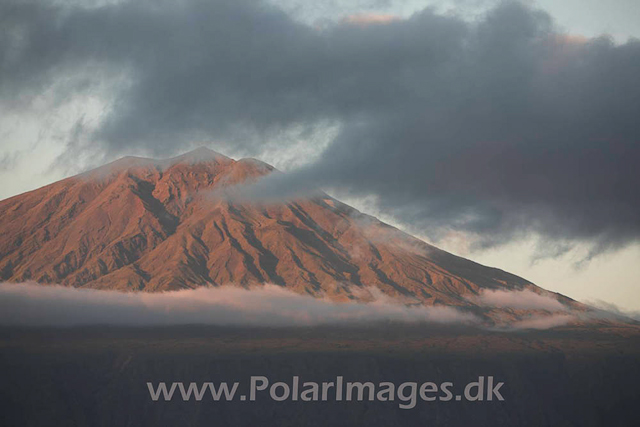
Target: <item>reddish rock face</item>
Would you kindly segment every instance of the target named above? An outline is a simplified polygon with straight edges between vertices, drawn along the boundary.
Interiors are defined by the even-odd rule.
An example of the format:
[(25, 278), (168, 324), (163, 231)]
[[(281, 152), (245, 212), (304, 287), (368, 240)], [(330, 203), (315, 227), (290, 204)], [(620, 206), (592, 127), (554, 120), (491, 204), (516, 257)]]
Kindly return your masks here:
[(234, 160), (206, 149), (200, 149), (177, 158), (161, 161), (138, 158), (124, 158), (97, 169), (0, 202), (0, 280), (15, 282), (32, 281), (78, 287), (135, 291), (159, 291), (228, 284), (243, 286), (271, 283), (313, 295), (328, 295), (337, 299), (369, 299), (368, 287), (377, 287), (385, 294), (424, 304), (470, 305), (467, 297), (484, 289), (539, 289), (528, 281), (497, 269), (485, 267), (435, 248), (325, 195), (306, 200), (267, 204), (233, 202), (220, 195), (221, 191), (239, 183), (249, 182), (273, 171), (273, 167), (253, 159)]

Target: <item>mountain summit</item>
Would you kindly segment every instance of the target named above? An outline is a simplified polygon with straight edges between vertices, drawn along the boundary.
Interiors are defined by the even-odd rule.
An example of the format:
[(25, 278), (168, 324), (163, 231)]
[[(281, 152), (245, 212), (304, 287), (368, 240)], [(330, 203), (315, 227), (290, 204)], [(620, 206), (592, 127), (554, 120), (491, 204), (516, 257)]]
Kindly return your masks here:
[[(93, 170), (0, 202), (0, 280), (14, 282), (34, 281), (76, 287), (130, 291), (162, 291), (229, 284), (246, 287), (271, 283), (316, 296), (325, 295), (337, 299), (366, 299), (369, 287), (378, 288), (382, 293), (414, 303), (470, 306), (470, 298), (486, 289), (543, 291), (528, 281), (495, 268), (489, 268), (438, 249), (326, 195), (309, 199), (271, 204), (233, 201), (219, 196), (222, 189), (256, 180), (275, 169), (254, 159), (235, 160), (206, 149), (199, 149), (173, 159), (161, 160), (127, 157)], [(569, 298), (557, 296), (566, 304), (573, 304)]]

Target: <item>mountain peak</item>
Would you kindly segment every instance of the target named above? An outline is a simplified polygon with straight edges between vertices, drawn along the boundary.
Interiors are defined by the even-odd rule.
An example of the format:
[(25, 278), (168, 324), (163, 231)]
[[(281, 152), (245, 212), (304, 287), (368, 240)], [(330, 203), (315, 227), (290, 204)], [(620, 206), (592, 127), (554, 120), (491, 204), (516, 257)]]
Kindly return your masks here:
[[(302, 293), (342, 300), (346, 299), (367, 300), (370, 286), (389, 296), (413, 303), (460, 306), (475, 309), (475, 297), (483, 290), (529, 290), (542, 293), (541, 289), (519, 277), (448, 254), (327, 197), (266, 204), (227, 200), (216, 195), (219, 190), (258, 179), (275, 169), (255, 159), (234, 160), (204, 146), (172, 159), (158, 160), (128, 157), (102, 167), (100, 174), (83, 174), (0, 202), (0, 281), (54, 283), (66, 286), (102, 289), (162, 291), (208, 286), (231, 285), (246, 287), (271, 283)], [(512, 312), (495, 316), (516, 316)]]
[(178, 156), (170, 160), (178, 162), (182, 161), (195, 162), (224, 161), (231, 161), (232, 159), (220, 153), (203, 146), (201, 146), (193, 150)]

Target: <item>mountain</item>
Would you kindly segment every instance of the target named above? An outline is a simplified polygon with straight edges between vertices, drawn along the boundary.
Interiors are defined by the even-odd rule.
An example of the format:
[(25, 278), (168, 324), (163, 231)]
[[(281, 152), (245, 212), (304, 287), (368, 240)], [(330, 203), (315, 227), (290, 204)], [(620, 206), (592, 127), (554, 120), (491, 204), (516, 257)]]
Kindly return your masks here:
[[(316, 296), (325, 295), (338, 299), (370, 299), (369, 287), (376, 287), (385, 294), (411, 302), (431, 305), (474, 306), (468, 298), (486, 289), (521, 290), (550, 294), (524, 279), (495, 268), (486, 267), (443, 251), (323, 194), (310, 199), (273, 204), (238, 202), (221, 195), (235, 185), (254, 181), (275, 170), (272, 166), (254, 159), (235, 160), (207, 149), (200, 149), (175, 158), (161, 161), (142, 158), (126, 157), (99, 168), (5, 200), (0, 201), (0, 281), (17, 282), (33, 281), (81, 288), (112, 289), (126, 291), (162, 291), (228, 284), (247, 287), (258, 284), (271, 283)], [(565, 304), (580, 306), (568, 298), (553, 294)]]

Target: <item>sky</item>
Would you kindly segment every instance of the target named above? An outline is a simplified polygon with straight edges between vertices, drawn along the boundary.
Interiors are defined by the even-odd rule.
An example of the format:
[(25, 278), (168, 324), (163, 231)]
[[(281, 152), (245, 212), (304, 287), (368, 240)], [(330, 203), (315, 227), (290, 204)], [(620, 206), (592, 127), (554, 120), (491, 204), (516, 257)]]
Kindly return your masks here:
[(277, 198), (321, 187), (345, 202), (454, 253), (518, 274), (545, 288), (588, 302), (603, 301), (627, 310), (640, 310), (640, 200), (637, 196), (640, 131), (640, 3), (629, 0), (602, 2), (590, 0), (508, 2), (461, 0), (432, 2), (383, 0), (323, 1), (186, 0), (178, 1), (28, 1), (0, 0), (0, 198), (10, 197), (128, 154), (165, 158), (203, 145), (233, 157), (257, 157), (288, 173), (260, 183), (259, 194)]

